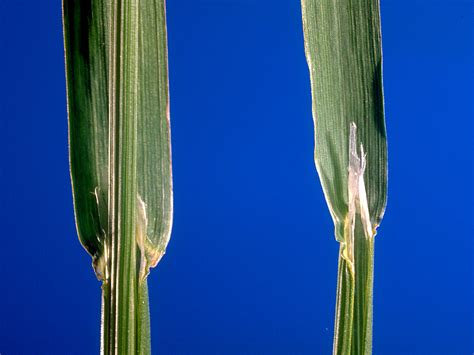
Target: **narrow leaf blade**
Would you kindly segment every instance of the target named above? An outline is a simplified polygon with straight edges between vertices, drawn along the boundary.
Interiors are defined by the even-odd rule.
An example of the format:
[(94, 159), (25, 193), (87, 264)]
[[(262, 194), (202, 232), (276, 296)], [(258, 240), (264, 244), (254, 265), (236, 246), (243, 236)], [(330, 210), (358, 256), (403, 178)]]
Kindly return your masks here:
[(315, 127), (315, 160), (328, 203), (336, 223), (343, 220), (348, 210), (347, 176), (350, 123), (354, 121), (358, 129), (358, 137), (367, 154), (367, 167), (365, 179), (370, 216), (373, 225), (379, 224), (385, 210), (387, 190), (387, 150), (382, 87), (382, 67), (379, 0), (332, 1), (326, 0), (302, 0), (303, 23), (305, 36), (305, 49), (310, 72), (313, 103), (313, 115)]
[[(77, 228), (81, 242), (98, 264), (104, 252), (104, 240), (108, 230), (110, 170), (110, 119), (114, 114), (111, 109), (110, 97), (118, 97), (112, 90), (118, 90), (115, 85), (110, 83), (111, 67), (111, 7), (111, 1), (84, 1), (64, 0), (63, 5), (67, 73), (70, 163)], [(137, 193), (142, 202), (147, 224), (144, 228), (144, 243), (148, 259), (147, 266), (154, 266), (165, 252), (171, 230), (173, 209), (170, 131), (165, 9), (164, 0), (142, 0), (136, 3), (138, 14), (137, 29), (137, 64), (138, 75), (136, 84), (128, 83), (124, 85), (136, 85), (133, 94), (136, 100), (137, 170)], [(125, 105), (120, 109), (124, 111), (132, 109)]]

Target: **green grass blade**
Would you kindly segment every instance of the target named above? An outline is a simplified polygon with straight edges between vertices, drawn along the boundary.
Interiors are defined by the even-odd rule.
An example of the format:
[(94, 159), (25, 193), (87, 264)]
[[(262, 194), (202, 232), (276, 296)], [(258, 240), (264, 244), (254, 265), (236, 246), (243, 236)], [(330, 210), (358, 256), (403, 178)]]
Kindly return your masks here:
[(315, 130), (315, 162), (329, 209), (335, 225), (335, 235), (341, 246), (340, 251), (334, 345), (334, 354), (370, 354), (372, 345), (372, 305), (374, 237), (385, 210), (387, 190), (387, 149), (383, 102), (381, 41), (379, 0), (301, 0), (306, 54), (310, 72)]
[(70, 163), (76, 221), (80, 241), (92, 257), (94, 269), (99, 279), (103, 281), (102, 353), (150, 353), (148, 298), (146, 279), (150, 267), (154, 267), (164, 254), (170, 236), (172, 220), (172, 188), (165, 5), (164, 0), (63, 0), (63, 14), (68, 100)]

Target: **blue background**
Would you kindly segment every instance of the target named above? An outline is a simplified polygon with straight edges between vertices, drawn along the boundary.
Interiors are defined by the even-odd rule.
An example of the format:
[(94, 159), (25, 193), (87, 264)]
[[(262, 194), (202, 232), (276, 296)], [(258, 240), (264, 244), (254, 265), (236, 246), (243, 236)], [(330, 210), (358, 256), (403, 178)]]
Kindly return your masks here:
[[(167, 255), (149, 277), (154, 352), (158, 354), (330, 354), (332, 344), (338, 247), (313, 162), (313, 132), (308, 71), (304, 55), (300, 6), (297, 0), (168, 0), (170, 78), (175, 199), (174, 228)], [(389, 146), (389, 203), (376, 243), (374, 354), (473, 354), (473, 343), (473, 200), (473, 39), (474, 5), (472, 1), (408, 1), (382, 0), (385, 93)], [(0, 192), (0, 354), (98, 354), (100, 313), (100, 286), (76, 237), (68, 169), (66, 105), (60, 1), (1, 1), (0, 6)]]

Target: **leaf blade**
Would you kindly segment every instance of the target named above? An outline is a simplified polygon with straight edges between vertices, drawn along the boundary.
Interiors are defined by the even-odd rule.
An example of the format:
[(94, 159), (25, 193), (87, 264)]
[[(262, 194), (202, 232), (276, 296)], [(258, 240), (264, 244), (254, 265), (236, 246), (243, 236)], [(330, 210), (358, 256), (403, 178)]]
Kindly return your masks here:
[(313, 101), (313, 115), (315, 127), (315, 159), (328, 203), (333, 210), (335, 222), (342, 220), (347, 212), (347, 192), (342, 202), (335, 195), (333, 185), (334, 180), (342, 182), (337, 191), (347, 191), (345, 179), (337, 176), (348, 164), (348, 140), (350, 123), (355, 122), (358, 128), (360, 139), (367, 153), (367, 166), (369, 167), (365, 181), (369, 195), (369, 209), (373, 224), (378, 226), (385, 210), (387, 190), (387, 153), (382, 84), (382, 62), (379, 5), (378, 0), (330, 1), (302, 0), (303, 23), (305, 36), (305, 50), (310, 72)]
[[(334, 222), (336, 239), (341, 243), (340, 250), (333, 354), (370, 354), (372, 346), (372, 315), (374, 236), (384, 214), (387, 196), (387, 149), (382, 86), (382, 61), (379, 0), (351, 0), (337, 1), (301, 0), (306, 56), (310, 72), (315, 134), (315, 162), (328, 206)], [(361, 154), (357, 153), (359, 143)]]
[[(103, 231), (107, 231), (109, 176), (109, 140), (110, 130), (108, 117), (113, 116), (109, 106), (111, 99), (109, 95), (115, 85), (109, 85), (111, 55), (109, 50), (111, 35), (107, 30), (111, 25), (109, 18), (111, 7), (108, 1), (83, 1), (63, 0), (68, 95), (70, 163), (77, 227), (81, 242), (92, 256), (100, 253), (101, 245), (97, 240)], [(136, 68), (138, 72), (136, 95), (138, 100), (137, 115), (137, 165), (138, 193), (146, 204), (148, 216), (156, 221), (147, 231), (151, 244), (163, 254), (171, 232), (173, 206), (172, 201), (171, 143), (170, 132), (165, 10), (164, 0), (141, 0), (139, 8), (139, 43)], [(128, 107), (122, 107), (124, 113)]]
[(98, 278), (103, 281), (102, 353), (124, 352), (131, 353), (150, 353), (148, 297), (146, 278), (149, 268), (155, 266), (164, 253), (170, 237), (173, 207), (166, 25), (165, 0), (63, 0), (63, 13), (68, 105), (70, 167), (77, 229), (81, 243), (93, 258), (93, 265)]

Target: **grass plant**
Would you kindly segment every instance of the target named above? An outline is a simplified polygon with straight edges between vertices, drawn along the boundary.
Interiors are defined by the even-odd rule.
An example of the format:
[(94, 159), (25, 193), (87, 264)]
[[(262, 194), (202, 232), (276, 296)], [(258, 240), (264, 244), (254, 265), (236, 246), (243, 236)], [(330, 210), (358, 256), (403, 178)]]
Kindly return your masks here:
[(315, 162), (328, 206), (334, 223), (336, 240), (340, 243), (339, 264), (337, 287), (333, 354), (372, 354), (372, 311), (374, 260), (374, 237), (384, 214), (387, 196), (387, 148), (382, 81), (382, 61), (380, 11), (379, 0), (301, 0), (306, 56), (309, 68), (311, 82), (315, 136)]
[(63, 0), (63, 19), (67, 83), (70, 167), (77, 229), (80, 241), (92, 258), (95, 272), (102, 284), (102, 309), (101, 354), (151, 354), (150, 327), (147, 281), (149, 270), (157, 264), (165, 252), (170, 236), (172, 220), (172, 186), (165, 7), (165, 0)]

